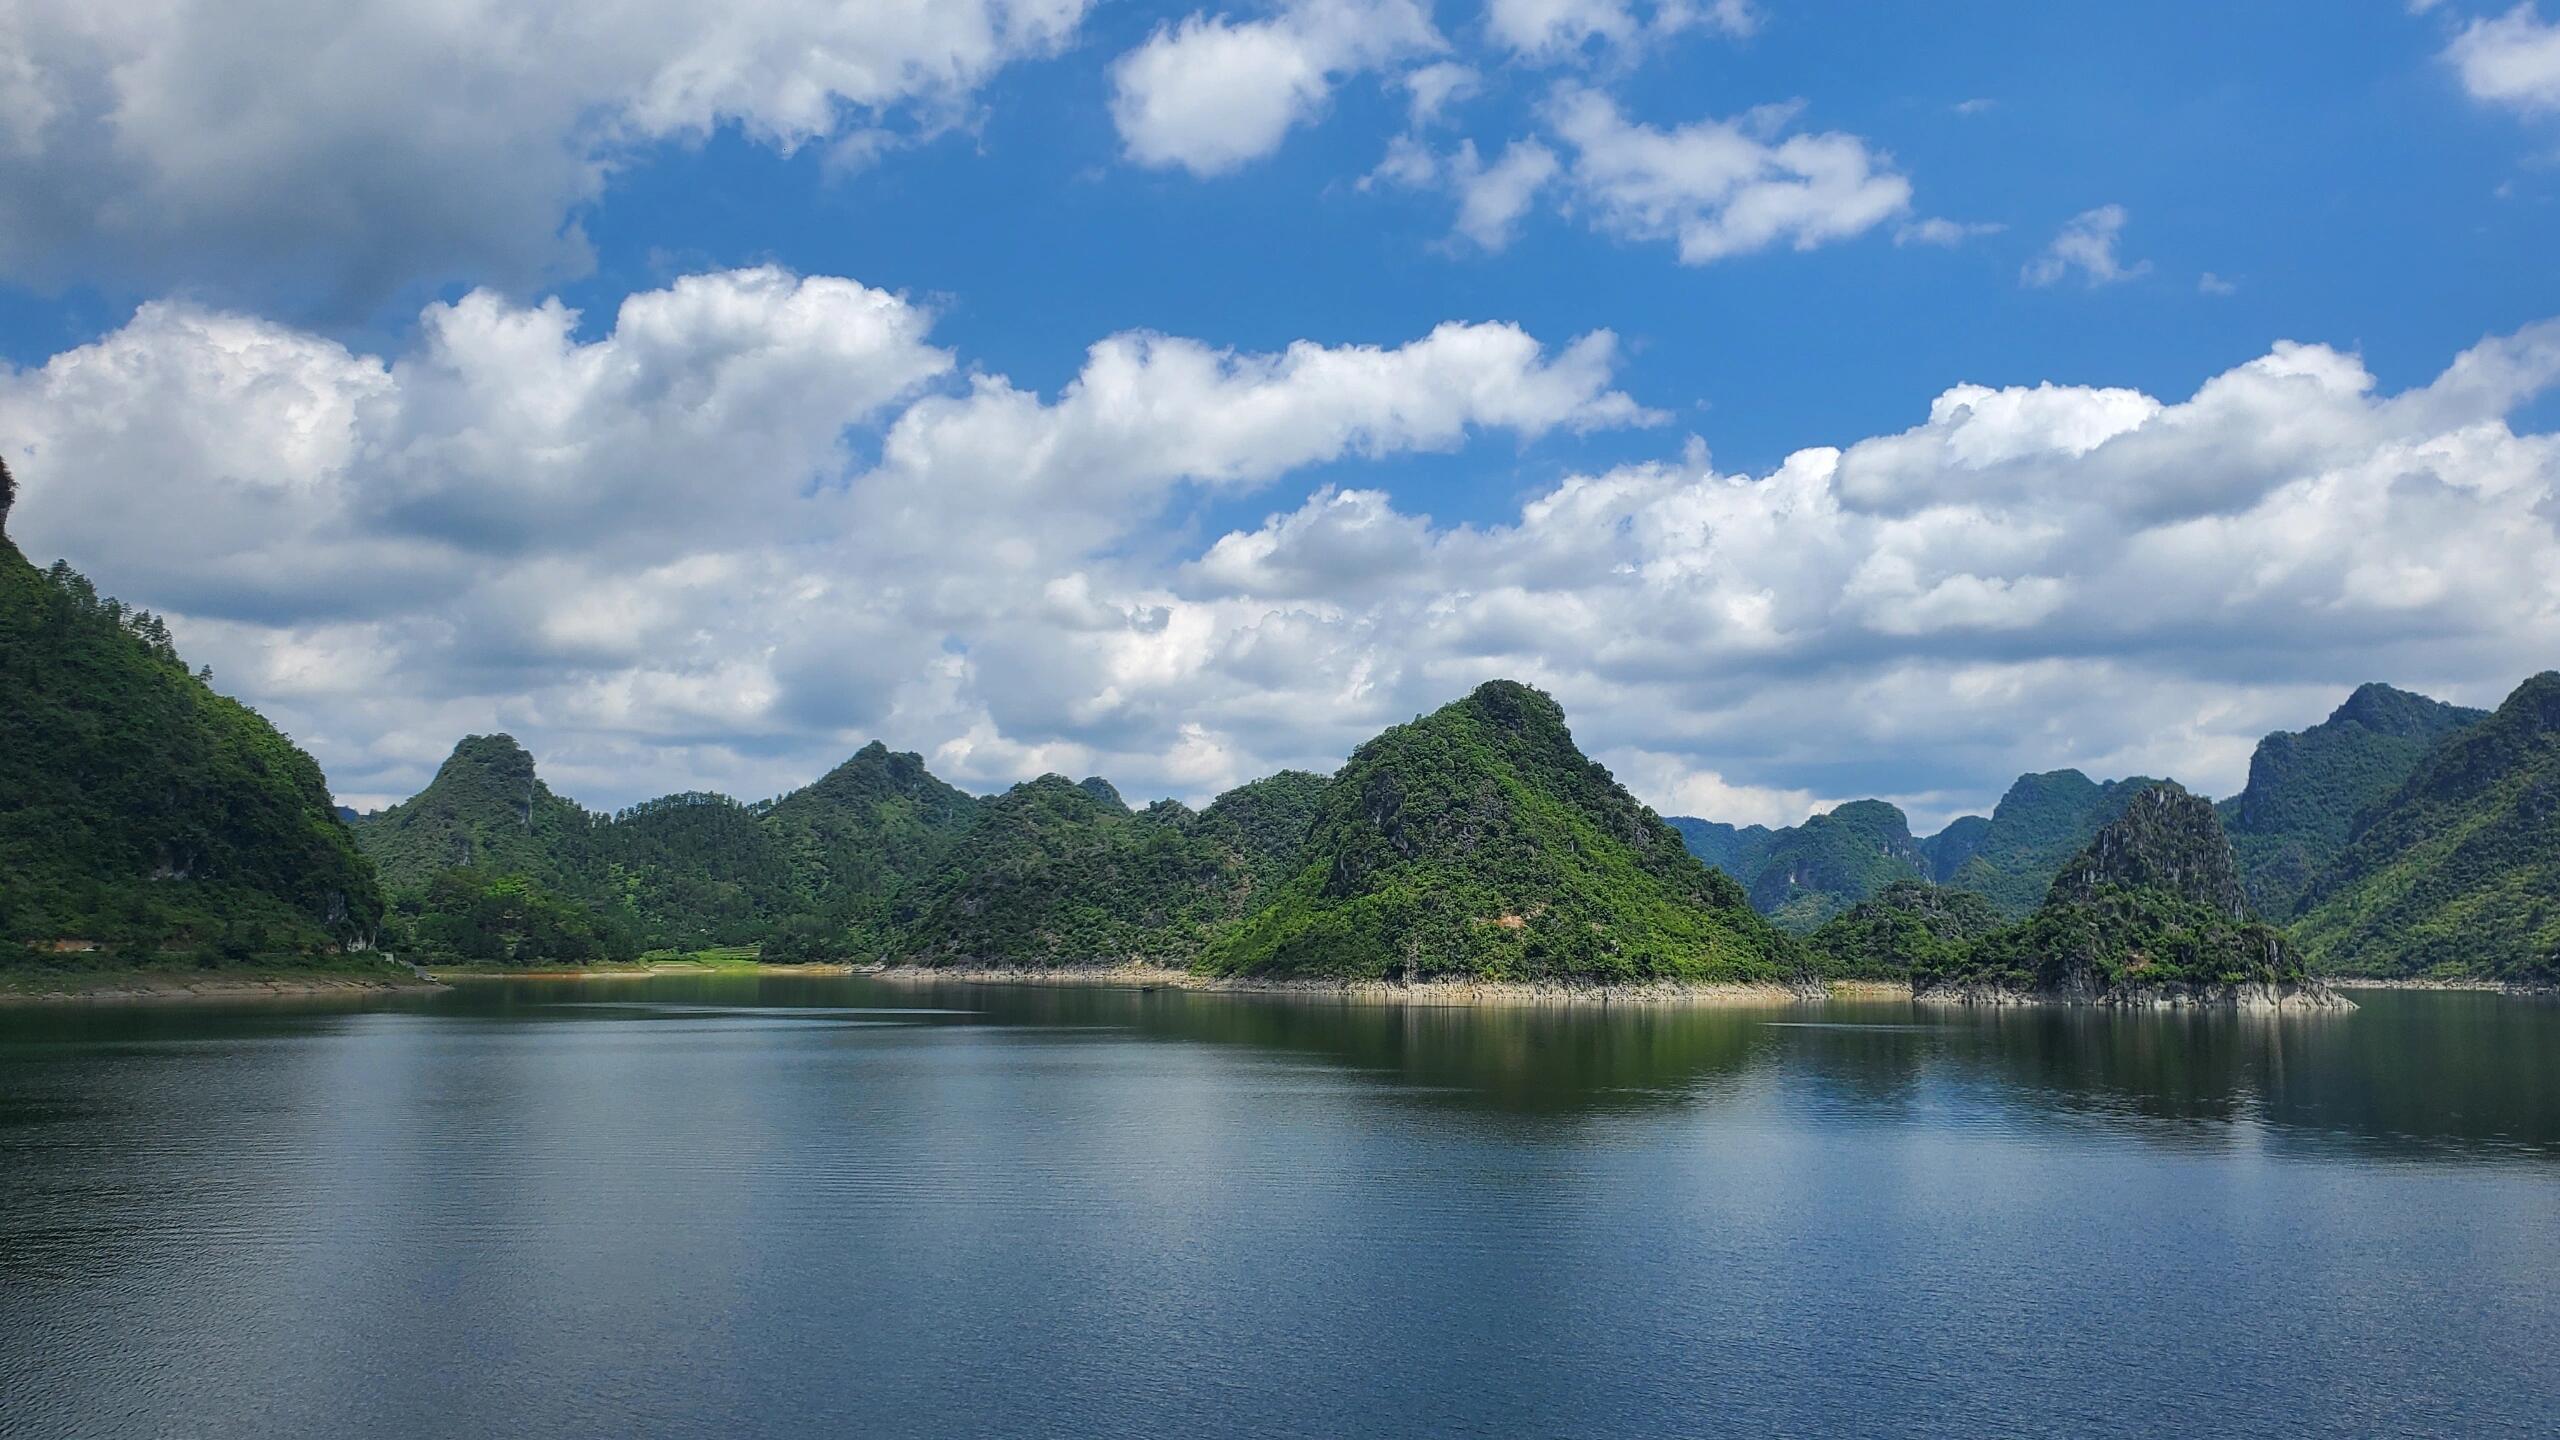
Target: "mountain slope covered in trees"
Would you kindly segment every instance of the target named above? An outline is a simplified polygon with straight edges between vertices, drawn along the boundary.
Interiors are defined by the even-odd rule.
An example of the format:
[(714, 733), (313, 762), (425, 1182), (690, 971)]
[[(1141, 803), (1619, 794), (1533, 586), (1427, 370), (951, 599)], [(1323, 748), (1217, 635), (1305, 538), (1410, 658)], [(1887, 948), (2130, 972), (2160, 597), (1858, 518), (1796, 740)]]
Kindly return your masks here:
[(1357, 749), (1324, 792), (1298, 868), (1270, 901), (1209, 944), (1203, 967), (1230, 976), (1409, 980), (1461, 977), (1517, 981), (1782, 980), (1801, 966), (1800, 949), (1751, 910), (1738, 884), (1690, 855), (1675, 832), (1578, 751), (1552, 698), (1525, 686), (1497, 680), (1432, 714), (1390, 729)]
[(2248, 904), (2234, 855), (2210, 803), (2167, 781), (2145, 788), (2060, 870), (2044, 903), (2031, 916), (1947, 957), (1915, 960), (1912, 979), (1920, 998), (1993, 999), (2022, 996), (2106, 1004), (2243, 1004), (2323, 1006), (2340, 1002), (2308, 978), (2301, 955), (2280, 932), (2258, 920)]
[(2381, 684), (2362, 685), (2324, 721), (2299, 732), (2277, 732), (2264, 737), (2253, 754), (2246, 788), (2217, 807), (2233, 842), (2252, 901), (2262, 913), (2282, 918), (2294, 914), (2301, 897), (2345, 849), (2358, 816), (2397, 791), (2444, 739), (2487, 717), (2487, 712), (2447, 704)]
[(24, 957), (24, 946), (70, 940), (98, 943), (135, 957), (180, 950), (208, 959), (317, 954), (370, 943), (381, 921), (382, 899), (372, 868), (339, 818), (318, 765), (250, 708), (215, 692), (204, 675), (187, 671), (158, 618), (105, 598), (66, 564), (41, 572), (0, 532), (0, 818), (0, 956)]
[(2364, 815), (2339, 858), (2307, 891), (2296, 932), (2323, 971), (2354, 976), (2476, 978), (2543, 984), (2560, 983), (2560, 672), (2545, 672), (2524, 682), (2492, 715), (2447, 739), (2386, 801)]

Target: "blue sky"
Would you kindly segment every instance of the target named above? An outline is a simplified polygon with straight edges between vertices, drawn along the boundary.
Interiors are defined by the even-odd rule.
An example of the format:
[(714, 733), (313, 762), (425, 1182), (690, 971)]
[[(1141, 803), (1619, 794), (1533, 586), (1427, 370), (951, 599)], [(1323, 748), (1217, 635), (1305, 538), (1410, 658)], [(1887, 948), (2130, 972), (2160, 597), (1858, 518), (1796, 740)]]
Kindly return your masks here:
[[(1876, 792), (1930, 823), (1988, 802), (2018, 770), (2072, 764), (2234, 786), (2257, 733), (2309, 723), (2364, 678), (2488, 702), (2553, 654), (2551, 377), (2560, 272), (2560, 9), (2511, 4), (1949, 5), (1353, 0), (1201, 7), (986, 0), (922, 7), (781, 4), (745, 17), (398, 0), (179, 5), (180, 20), (39, 0), (1, 25), (0, 446), (27, 477), (17, 537), (174, 616), (182, 646), (303, 738), (359, 804), (405, 794), (464, 729), (514, 729), (569, 792), (601, 806), (677, 788), (784, 789), (876, 733), (981, 788), (1064, 767), (1191, 799), (1280, 763), (1327, 764), (1364, 733), (1501, 672), (1555, 687), (1590, 744), (1661, 808), (1764, 821)], [(1155, 335), (1193, 344), (1225, 387), (1138, 359), (1129, 391), (1105, 397), (1088, 350)], [(2494, 341), (2495, 399), (2452, 397), (2447, 367)], [(646, 334), (616, 319), (627, 299), (685, 293), (703, 302)], [(1510, 156), (1529, 180), (1492, 224), (1460, 225)], [(1292, 346), (1387, 367), (1349, 382), (1289, 370)], [(2183, 404), (2254, 361), (2284, 374), (2226, 403)], [(2012, 412), (1931, 406), (1962, 384), (2017, 398)], [(523, 326), (553, 299), (578, 315), (544, 350)], [(864, 304), (902, 318), (859, 346), (839, 327)], [(1407, 350), (1450, 324), (1466, 360)], [(951, 407), (935, 446), (889, 453)]]

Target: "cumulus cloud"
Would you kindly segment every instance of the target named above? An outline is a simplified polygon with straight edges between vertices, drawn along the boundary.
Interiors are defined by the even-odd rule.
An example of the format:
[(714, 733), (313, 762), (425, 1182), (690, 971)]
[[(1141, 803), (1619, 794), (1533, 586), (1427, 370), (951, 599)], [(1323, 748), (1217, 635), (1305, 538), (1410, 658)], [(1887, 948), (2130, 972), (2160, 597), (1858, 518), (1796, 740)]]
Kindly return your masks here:
[[(1296, 0), (1270, 18), (1241, 21), (1199, 13), (1156, 30), (1146, 42), (1113, 64), (1111, 112), (1128, 156), (1141, 164), (1214, 177), (1276, 151), (1290, 130), (1319, 113), (1339, 79), (1444, 48), (1421, 0)], [(1443, 73), (1414, 90), (1416, 110), (1434, 109), (1454, 92), (1453, 78)]]
[(1788, 133), (1796, 106), (1763, 107), (1731, 120), (1706, 120), (1667, 130), (1629, 121), (1608, 96), (1568, 87), (1552, 102), (1552, 127), (1574, 152), (1567, 177), (1600, 228), (1628, 239), (1672, 241), (1683, 264), (1700, 265), (1782, 244), (1801, 250), (1857, 235), (1908, 211), (1912, 186), (1860, 138), (1843, 133)]
[(2119, 255), (2119, 242), (2130, 215), (2122, 205), (2109, 204), (2080, 213), (2064, 225), (2046, 249), (2023, 268), (2020, 280), (2030, 287), (2051, 287), (2075, 272), (2092, 288), (2132, 279), (2150, 271), (2148, 260), (2126, 264)]
[(2560, 113), (2560, 23), (2543, 23), (2533, 0), (2527, 0), (2498, 17), (2473, 19), (2457, 34), (2445, 52), (2445, 59), (2454, 66), (2466, 91), (2475, 99), (2531, 114)]
[[(1542, 112), (1555, 146), (1536, 136), (1515, 139), (1488, 165), (1471, 139), (1439, 153), (1414, 128), (1395, 138), (1378, 166), (1361, 183), (1444, 191), (1456, 198), (1455, 236), (1485, 251), (1503, 250), (1543, 195), (1555, 193), (1559, 209), (1587, 215), (1596, 228), (1629, 240), (1674, 242), (1683, 264), (1700, 265), (1785, 244), (1801, 251), (1856, 235), (1908, 212), (1911, 187), (1884, 156), (1850, 134), (1788, 134), (1797, 105), (1764, 107), (1730, 120), (1706, 120), (1667, 131), (1629, 121), (1608, 96), (1568, 83), (1551, 94)], [(1923, 218), (1901, 225), (1895, 242), (1952, 245), (2002, 227)]]
[(1760, 16), (1750, 0), (1711, 0), (1703, 5), (1687, 0), (1663, 0), (1641, 5), (1625, 0), (1489, 0), (1484, 14), (1487, 34), (1523, 60), (1553, 62), (1594, 48), (1621, 46), (1704, 27), (1733, 37), (1747, 37), (1760, 29)]
[(1906, 222), (1897, 228), (1894, 239), (1897, 246), (1918, 244), (1949, 248), (1960, 246), (1969, 240), (2002, 232), (2007, 227), (1995, 222), (1961, 222), (1939, 217), (1929, 217)]
[(732, 126), (758, 142), (786, 149), (854, 134), (928, 133), (949, 123), (993, 72), (1020, 58), (1051, 52), (1074, 32), (1088, 0), (913, 0), (851, 5), (818, 0), (721, 7), (667, 0), (172, 0), (152, 5), (100, 5), (87, 0), (21, 0), (0, 8), (0, 275), (21, 283), (107, 282), (151, 291), (212, 286), (253, 296), (321, 289), (320, 303), (362, 307), (409, 283), (457, 278), (518, 286), (586, 263), (577, 215), (635, 147)]
[[(1110, 564), (1182, 490), (1246, 492), (1298, 467), (1462, 446), (1470, 436), (1648, 424), (1659, 418), (1614, 387), (1615, 340), (1603, 331), (1553, 350), (1508, 324), (1448, 324), (1399, 347), (1300, 345), (1255, 355), (1149, 333), (1107, 337), (1054, 399), (982, 373), (959, 379), (919, 306), (847, 280), (762, 269), (695, 276), (626, 301), (600, 338), (578, 341), (575, 312), (478, 293), (427, 310), (412, 349), (387, 360), (269, 321), (177, 303), (146, 306), (121, 330), (25, 371), (0, 370), (0, 443), (26, 483), (15, 529), (33, 551), (71, 555), (108, 587), (173, 612), (189, 647), (317, 748), (348, 794), (393, 794), (461, 730), (504, 725), (559, 741), (620, 798), (671, 768), (753, 794), (805, 777), (850, 736), (889, 731), (911, 744), (951, 745), (964, 778), (997, 779), (1001, 756), (1107, 754), (1132, 722), (1090, 686), (1099, 672), (1153, 683), (1203, 631), (1199, 615), (1104, 578)], [(1250, 754), (1207, 736), (1191, 755)]]
[[(2258, 734), (2316, 719), (2355, 682), (2377, 677), (2480, 703), (2560, 651), (2560, 440), (2510, 423), (2560, 381), (2560, 320), (2481, 341), (2422, 386), (2388, 392), (2354, 353), (2287, 342), (2174, 396), (2082, 385), (1953, 385), (1902, 430), (1804, 450), (1758, 474), (1720, 469), (1705, 448), (1554, 480), (1497, 523), (1442, 523), (1397, 498), (1397, 456), (1660, 420), (1626, 392), (1606, 333), (1550, 346), (1507, 324), (1449, 324), (1393, 347), (1304, 343), (1261, 354), (1151, 333), (1106, 336), (1054, 394), (1031, 391), (932, 344), (930, 313), (856, 282), (761, 270), (696, 276), (633, 299), (585, 341), (565, 310), (474, 295), (431, 310), (408, 351), (384, 358), (222, 310), (155, 304), (100, 341), (0, 377), (0, 443), (25, 485), (14, 528), (40, 558), (62, 552), (129, 599), (173, 612), (183, 648), (317, 751), (343, 794), (369, 802), (413, 789), (461, 732), (506, 727), (529, 740), (564, 790), (599, 803), (703, 785), (759, 796), (802, 782), (877, 735), (980, 787), (1054, 768), (1194, 798), (1281, 765), (1331, 766), (1363, 736), (1501, 674), (1555, 689), (1585, 742), (1663, 808), (1779, 823), (1841, 798), (1880, 792), (1930, 825), (2035, 767), (2174, 774), (2212, 792), (2235, 786)], [(1195, 536), (1183, 498), (1266, 495), (1267, 518)]]

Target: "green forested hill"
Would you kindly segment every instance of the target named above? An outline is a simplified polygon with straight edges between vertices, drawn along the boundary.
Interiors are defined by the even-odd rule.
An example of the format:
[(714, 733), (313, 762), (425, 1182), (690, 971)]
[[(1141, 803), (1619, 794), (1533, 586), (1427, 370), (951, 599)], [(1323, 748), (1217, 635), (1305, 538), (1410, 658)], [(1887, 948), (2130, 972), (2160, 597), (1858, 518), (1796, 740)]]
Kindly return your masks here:
[(1238, 829), (1169, 801), (1135, 814), (1091, 786), (1049, 774), (994, 797), (952, 848), (940, 873), (897, 892), (854, 934), (853, 949), (872, 959), (923, 965), (1061, 966), (1127, 963), (1188, 964), (1218, 926), (1241, 915), (1255, 893), (1250, 865), (1236, 841)]
[(1775, 837), (1785, 832), (1760, 825), (1738, 826), (1689, 816), (1664, 817), (1681, 837), (1686, 847), (1704, 863), (1726, 874), (1747, 888), (1758, 873), (1760, 861)]
[(876, 740), (814, 783), (779, 799), (762, 818), (791, 866), (797, 892), (839, 917), (889, 894), (903, 884), (938, 873), (960, 834), (967, 830), (985, 802), (933, 777), (918, 754), (892, 751)]
[(1303, 853), (1323, 797), (1331, 781), (1326, 777), (1303, 771), (1284, 771), (1235, 788), (1217, 797), (1204, 813), (1210, 823), (1231, 827), (1233, 842), (1244, 858), (1259, 893), (1267, 895), (1294, 872)]
[(2158, 782), (2144, 776), (2096, 783), (2075, 769), (2023, 775), (2008, 790), (1973, 840), (1971, 855), (1945, 873), (1944, 884), (1988, 896), (2006, 915), (2022, 916), (2037, 908), (2062, 865), (2122, 811), (2132, 798)]
[(1923, 879), (1927, 863), (1901, 809), (1881, 800), (1849, 802), (1774, 835), (1762, 851), (1748, 889), (1752, 905), (1784, 929), (1803, 933), (1899, 881)]
[(2253, 754), (2246, 789), (2217, 806), (2236, 851), (2251, 898), (2261, 912), (2279, 918), (2293, 914), (2302, 895), (2346, 847), (2357, 816), (2395, 792), (2446, 737), (2485, 718), (2487, 712), (2450, 705), (2381, 684), (2362, 685), (2323, 722), (2298, 732), (2278, 732), (2263, 738)]
[(2319, 969), (2344, 975), (2470, 977), (2541, 983), (2560, 983), (2560, 673), (2545, 672), (2523, 683), (2493, 714), (2439, 745), (2395, 792), (2360, 821), (2340, 857), (2307, 891), (2295, 932)]
[(534, 879), (556, 892), (592, 888), (601, 869), (601, 848), (596, 833), (606, 819), (554, 794), (538, 777), (533, 757), (509, 734), (472, 735), (461, 740), (427, 787), (412, 798), (362, 819), (358, 831), (386, 886), (396, 892), (417, 889), (447, 871), (467, 868)]
[(177, 658), (161, 621), (100, 596), (64, 564), (39, 572), (0, 534), (0, 820), (0, 957), (22, 954), (17, 942), (95, 941), (138, 955), (174, 949), (237, 958), (323, 951), (370, 942), (381, 923), (382, 901), (372, 868), (337, 815), (318, 765), (253, 711), (215, 692)]
[(1915, 989), (1951, 993), (1970, 987), (2023, 991), (2059, 998), (2091, 1001), (2258, 985), (2285, 992), (2306, 980), (2302, 958), (2280, 932), (2256, 919), (2248, 905), (2234, 855), (2210, 803), (2171, 782), (2158, 782), (2139, 792), (2057, 873), (2044, 904), (2023, 922), (1992, 933), (1968, 948), (1913, 965)]
[(720, 794), (690, 792), (652, 800), (619, 813), (596, 833), (608, 895), (628, 910), (648, 946), (690, 950), (761, 942), (784, 921), (808, 909), (782, 841), (754, 808)]
[(1738, 884), (1690, 856), (1679, 836), (1577, 749), (1552, 698), (1514, 682), (1492, 682), (1439, 711), (1387, 731), (1358, 749), (1324, 792), (1299, 868), (1270, 902), (1212, 941), (1202, 963), (1218, 974), (1407, 980), (1459, 976), (1508, 980), (1783, 979), (1797, 971), (1801, 950), (1752, 911)]
[(1906, 980), (1917, 970), (1939, 971), (1958, 965), (1970, 946), (2002, 927), (2004, 918), (1985, 896), (1903, 879), (1886, 886), (1880, 893), (1828, 920), (1807, 939), (1817, 972), (1827, 978)]

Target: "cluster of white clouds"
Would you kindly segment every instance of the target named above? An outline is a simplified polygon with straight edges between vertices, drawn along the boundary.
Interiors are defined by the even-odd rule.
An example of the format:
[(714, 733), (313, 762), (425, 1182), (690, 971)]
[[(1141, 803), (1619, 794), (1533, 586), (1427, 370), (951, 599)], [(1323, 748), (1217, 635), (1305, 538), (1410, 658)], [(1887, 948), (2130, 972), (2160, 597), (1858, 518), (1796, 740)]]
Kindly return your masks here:
[(2461, 28), (2445, 52), (2467, 92), (2476, 99), (2538, 116), (2560, 113), (2560, 23), (2544, 23), (2534, 0), (2526, 0), (2500, 16), (2473, 19)]
[(672, 0), (310, 0), (13, 0), (0, 7), (0, 277), (44, 283), (109, 276), (154, 292), (220, 275), (239, 293), (316, 283), (344, 306), (360, 307), (418, 279), (472, 278), (518, 287), (587, 263), (576, 217), (636, 146), (698, 139), (725, 125), (776, 148), (829, 145), (853, 156), (965, 121), (972, 93), (1009, 62), (1055, 51), (1076, 31), (1090, 0), (768, 0), (741, 6)]
[[(2560, 321), (2481, 342), (2425, 386), (2385, 394), (2355, 354), (2285, 343), (2174, 400), (2113, 388), (1955, 386), (1909, 430), (1801, 450), (1765, 475), (1720, 471), (1699, 441), (1660, 440), (1663, 459), (1562, 478), (1498, 525), (1443, 524), (1338, 476), (1365, 460), (1665, 421), (1624, 383), (1611, 335), (1535, 338), (1508, 324), (1450, 324), (1391, 347), (1311, 344), (1256, 355), (1158, 334), (1105, 336), (1057, 394), (1032, 393), (935, 345), (926, 309), (852, 281), (761, 269), (698, 275), (625, 301), (609, 332), (581, 341), (568, 311), (479, 293), (430, 309), (408, 350), (380, 358), (278, 323), (180, 303), (151, 304), (111, 335), (0, 379), (0, 425), (25, 488), (13, 529), (33, 555), (65, 554), (115, 592), (171, 612), (185, 652), (314, 747), (343, 793), (365, 804), (407, 793), (465, 731), (513, 729), (569, 793), (601, 803), (697, 785), (759, 796), (802, 782), (877, 735), (980, 787), (1055, 768), (1194, 799), (1283, 764), (1330, 766), (1359, 738), (1502, 674), (1555, 689), (1585, 739), (1664, 808), (1785, 822), (1816, 801), (1884, 791), (1926, 820), (1987, 800), (2017, 771), (2066, 764), (2232, 787), (2258, 734), (2314, 720), (2354, 682), (2375, 677), (2484, 702), (2560, 651), (2560, 437), (2514, 431), (2507, 418), (2560, 378)], [(1274, 496), (1261, 523), (1189, 539), (1164, 516), (1196, 495)]]

